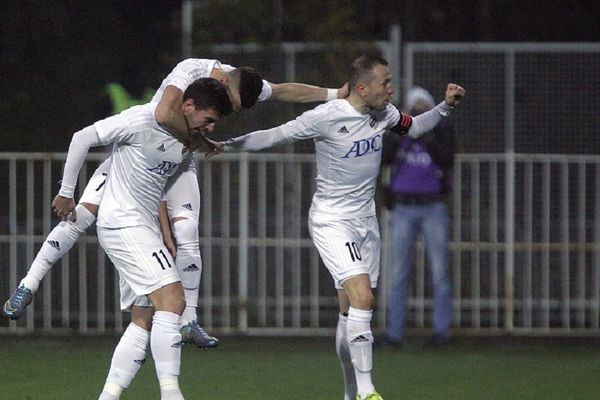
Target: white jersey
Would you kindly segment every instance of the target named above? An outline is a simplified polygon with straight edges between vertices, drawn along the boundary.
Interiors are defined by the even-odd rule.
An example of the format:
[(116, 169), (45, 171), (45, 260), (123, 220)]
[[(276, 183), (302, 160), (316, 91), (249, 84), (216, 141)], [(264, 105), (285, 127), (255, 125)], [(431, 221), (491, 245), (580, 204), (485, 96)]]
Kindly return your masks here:
[(386, 129), (394, 126), (399, 122), (400, 114), (396, 108), (390, 105), (385, 111), (372, 114), (360, 114), (347, 100), (333, 100), (316, 109), (315, 117), (321, 120), (321, 134), (315, 138), (315, 145), (317, 161), (317, 187), (310, 210), (311, 214), (338, 219), (350, 219), (374, 215), (376, 211), (374, 197), (377, 179), (380, 169), (381, 159), (382, 137)]
[(189, 153), (184, 145), (156, 123), (154, 115), (155, 103), (132, 107), (119, 114), (94, 123), (100, 141), (104, 144), (115, 143), (113, 150), (111, 169), (99, 211), (97, 225), (106, 228), (119, 228), (144, 225), (160, 233), (157, 220), (159, 203), (169, 177), (173, 175)]
[(388, 103), (384, 110), (365, 114), (359, 112), (345, 99), (335, 99), (306, 112), (294, 120), (275, 128), (253, 132), (224, 142), (224, 151), (254, 151), (298, 140), (313, 138), (315, 142), (317, 162), (317, 187), (310, 210), (311, 216), (326, 219), (351, 219), (375, 215), (376, 211), (374, 197), (377, 176), (380, 168), (382, 141), (382, 136), (387, 128), (416, 138), (433, 129), (444, 115), (449, 115), (450, 111), (444, 102), (415, 118), (399, 112), (394, 106)]
[[(159, 88), (156, 92), (151, 101), (158, 103), (162, 97), (163, 93), (167, 86), (172, 85), (184, 92), (192, 82), (200, 78), (209, 78), (213, 69), (221, 69), (228, 72), (236, 68), (226, 64), (222, 64), (217, 60), (189, 58), (179, 62), (176, 66), (162, 82)], [(271, 84), (264, 79), (262, 89), (257, 101), (264, 101), (271, 97), (272, 91)]]
[[(297, 118), (279, 127), (264, 131), (259, 131), (225, 142), (227, 150), (234, 148), (241, 150), (254, 150), (297, 140), (313, 138), (315, 142), (317, 165), (317, 187), (310, 210), (311, 214), (328, 219), (351, 219), (375, 215), (376, 211), (374, 196), (377, 177), (380, 170), (382, 139), (385, 130), (398, 124), (400, 117), (399, 111), (391, 105), (381, 112), (365, 114), (360, 113), (345, 99), (336, 99), (320, 105), (314, 109), (306, 112)], [(248, 141), (250, 135), (256, 137)]]

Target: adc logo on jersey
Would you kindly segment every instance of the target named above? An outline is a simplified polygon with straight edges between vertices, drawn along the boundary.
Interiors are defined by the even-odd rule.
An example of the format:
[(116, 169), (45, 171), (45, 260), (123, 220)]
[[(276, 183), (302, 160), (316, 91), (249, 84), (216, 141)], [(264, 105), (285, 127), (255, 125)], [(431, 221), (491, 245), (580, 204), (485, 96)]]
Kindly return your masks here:
[(168, 161), (162, 161), (155, 167), (146, 169), (150, 172), (160, 175), (169, 175), (170, 173), (175, 171), (179, 164), (174, 162)]
[(382, 138), (380, 134), (378, 134), (371, 138), (363, 139), (354, 142), (350, 150), (341, 158), (348, 158), (352, 157), (354, 158), (363, 156), (371, 152), (376, 152), (381, 150), (382, 146)]

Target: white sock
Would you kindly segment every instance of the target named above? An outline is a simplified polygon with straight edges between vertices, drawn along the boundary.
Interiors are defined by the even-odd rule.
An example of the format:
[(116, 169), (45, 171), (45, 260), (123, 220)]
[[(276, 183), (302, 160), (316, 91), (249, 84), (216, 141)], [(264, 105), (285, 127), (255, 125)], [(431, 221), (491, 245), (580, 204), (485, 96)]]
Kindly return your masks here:
[(161, 395), (161, 400), (185, 400), (179, 388), (177, 380), (174, 380), (164, 379), (160, 381)]
[(98, 399), (99, 400), (119, 400), (121, 394), (123, 390), (120, 386), (106, 382), (102, 392), (101, 393)]
[(371, 376), (372, 364), (372, 350), (373, 336), (371, 330), (370, 322), (372, 317), (372, 310), (361, 310), (350, 307), (349, 309), (347, 323), (347, 339), (354, 369), (357, 387), (357, 391), (361, 398), (375, 391)]
[(122, 391), (127, 388), (145, 361), (146, 359), (146, 354), (150, 340), (150, 332), (130, 322), (114, 351), (107, 379), (99, 400), (109, 400), (118, 399)]
[[(187, 324), (193, 321), (197, 321), (197, 307), (190, 306), (186, 306), (182, 315), (182, 326)], [(187, 297), (186, 300), (187, 302)]]
[(177, 243), (177, 255), (175, 261), (181, 280), (182, 285), (184, 289), (184, 295), (186, 302), (186, 307), (183, 313), (181, 323), (185, 325), (192, 321), (197, 320), (198, 293), (201, 279), (202, 267), (202, 260), (200, 251), (198, 238), (197, 221), (186, 218), (176, 221), (173, 225), (173, 231), (175, 239)]
[(41, 281), (51, 267), (71, 249), (79, 237), (87, 228), (93, 224), (96, 218), (85, 206), (76, 205), (77, 221), (73, 222), (69, 220), (61, 222), (50, 232), (36, 256), (29, 269), (26, 276), (22, 279), (19, 286), (23, 285), (34, 292), (38, 290)]
[(150, 337), (151, 349), (161, 390), (161, 399), (183, 399), (178, 383), (178, 377), (180, 372), (181, 358), (181, 317), (173, 312), (161, 311), (155, 311), (153, 318), (153, 324)]
[(344, 379), (344, 400), (355, 400), (357, 391), (355, 374), (349, 350), (348, 342), (346, 338), (347, 320), (347, 316), (340, 314), (338, 320), (336, 332), (336, 351), (342, 368)]

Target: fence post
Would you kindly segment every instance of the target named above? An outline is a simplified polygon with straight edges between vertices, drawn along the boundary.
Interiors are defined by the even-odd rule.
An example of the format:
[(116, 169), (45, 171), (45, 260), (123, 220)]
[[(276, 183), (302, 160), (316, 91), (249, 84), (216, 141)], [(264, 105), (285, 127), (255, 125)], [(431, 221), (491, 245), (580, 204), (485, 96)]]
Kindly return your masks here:
[(238, 269), (238, 294), (239, 314), (238, 327), (241, 332), (246, 332), (248, 327), (248, 233), (248, 214), (249, 186), (248, 182), (249, 176), (248, 153), (240, 153), (239, 176), (239, 216), (238, 218), (239, 232)]
[(506, 205), (505, 210), (505, 240), (506, 244), (505, 261), (505, 332), (512, 333), (514, 326), (514, 238), (515, 198), (515, 150), (514, 146), (515, 102), (515, 78), (514, 74), (515, 66), (515, 53), (513, 48), (506, 51), (505, 68), (505, 124), (505, 150), (506, 156), (505, 175), (505, 185), (506, 189), (505, 198)]
[(515, 152), (506, 153), (505, 180), (506, 193), (505, 194), (505, 240), (506, 244), (505, 259), (505, 277), (504, 281), (505, 289), (505, 331), (512, 334), (514, 327), (514, 235), (515, 191)]

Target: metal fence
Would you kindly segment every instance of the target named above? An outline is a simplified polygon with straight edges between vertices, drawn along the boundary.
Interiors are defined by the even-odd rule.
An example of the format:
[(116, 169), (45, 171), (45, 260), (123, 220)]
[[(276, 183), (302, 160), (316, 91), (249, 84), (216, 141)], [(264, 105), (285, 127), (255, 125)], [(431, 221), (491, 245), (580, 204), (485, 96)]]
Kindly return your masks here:
[(600, 43), (406, 43), (403, 58), (403, 88), (410, 87), (414, 84), (425, 87), (440, 101), (446, 82), (453, 81), (461, 84), (469, 91), (461, 110), (454, 117), (460, 133), (459, 144), (463, 153), (485, 153), (494, 152), (591, 154), (600, 154), (600, 139), (596, 133), (600, 104), (600, 76), (597, 72), (600, 67)]
[[(329, 45), (316, 43), (284, 43), (279, 49), (256, 44), (234, 45), (218, 45), (197, 49), (195, 56), (213, 58), (235, 65), (252, 65), (262, 72), (266, 79), (276, 82), (296, 81), (331, 87), (340, 86), (347, 78), (347, 69), (352, 59), (365, 51), (378, 53), (390, 61), (396, 93), (394, 101), (401, 106), (404, 91), (414, 85), (419, 85), (430, 91), (437, 101), (441, 101), (447, 82), (455, 82), (464, 86), (468, 93), (458, 113), (453, 118), (459, 135), (458, 144), (460, 153), (496, 153), (500, 152), (533, 153), (600, 154), (600, 138), (596, 133), (600, 104), (600, 43), (402, 43), (397, 30), (391, 30), (389, 41)], [(226, 120), (217, 131), (224, 137), (277, 125), (295, 117), (313, 105), (292, 105), (272, 102), (258, 104), (255, 110)], [(294, 152), (313, 152), (312, 145), (303, 142), (294, 145)]]
[[(454, 173), (452, 265), (455, 328), (459, 332), (533, 334), (598, 334), (600, 277), (598, 253), (600, 196), (600, 140), (595, 131), (600, 113), (600, 43), (401, 43), (398, 30), (391, 30), (390, 41), (328, 45), (309, 43), (285, 43), (279, 48), (250, 45), (221, 45), (197, 50), (195, 56), (212, 57), (233, 65), (253, 65), (273, 82), (297, 81), (331, 87), (344, 83), (346, 67), (355, 56), (369, 49), (390, 59), (399, 93), (416, 83), (440, 99), (448, 80), (465, 85), (468, 95), (453, 119), (458, 135), (459, 153)], [(217, 333), (276, 334), (319, 334), (332, 332), (337, 310), (331, 280), (308, 237), (307, 220), (315, 170), (312, 141), (304, 141), (275, 154), (224, 155), (211, 162), (201, 161), (199, 179), (203, 200), (201, 220), (201, 246), (205, 264), (200, 309), (204, 325)], [(103, 333), (122, 330), (123, 317), (118, 308), (118, 280), (91, 230), (47, 277), (26, 317), (16, 323), (0, 319), (0, 332), (23, 332), (41, 329), (51, 332)], [(62, 172), (63, 154), (0, 154), (1, 184), (6, 188), (0, 195), (4, 210), (0, 215), (0, 298), (6, 298), (23, 275), (43, 240), (56, 222), (48, 207)], [(264, 102), (245, 112), (228, 118), (218, 127), (217, 139), (283, 123), (313, 106)], [(431, 304), (424, 251), (419, 244), (409, 318), (411, 328), (427, 328)], [(379, 212), (384, 244), (381, 282), (374, 325), (379, 330), (384, 324), (389, 239), (388, 212), (384, 208)], [(93, 154), (82, 172), (79, 187), (83, 187), (102, 154)]]
[[(564, 334), (593, 335), (599, 333), (600, 299), (600, 156), (501, 154), (458, 154), (454, 174), (452, 264), (454, 329), (456, 333), (495, 334)], [(204, 326), (216, 333), (275, 335), (331, 334), (336, 324), (337, 300), (332, 281), (308, 236), (307, 215), (314, 187), (315, 164), (313, 154), (226, 154), (199, 165), (199, 182), (203, 198), (200, 231), (204, 266), (199, 310)], [(0, 332), (26, 332), (30, 331), (96, 333), (121, 331), (124, 317), (119, 310), (117, 275), (97, 243), (93, 227), (48, 275), (25, 317), (15, 323), (2, 318)], [(61, 173), (64, 154), (0, 153), (0, 166), (8, 175), (8, 186), (0, 195), (8, 214), (0, 226), (0, 259), (2, 263), (0, 297), (6, 298), (24, 274), (45, 237), (55, 223), (49, 205)], [(408, 325), (413, 329), (428, 328), (431, 309), (431, 294), (423, 246), (418, 243)], [(374, 329), (383, 328), (389, 268), (389, 211), (379, 210), (383, 242), (382, 271)], [(104, 154), (93, 154), (83, 170), (79, 184), (80, 189)]]

